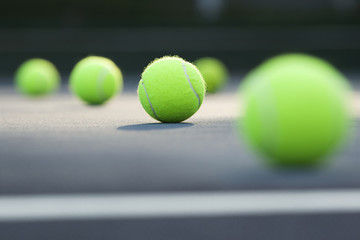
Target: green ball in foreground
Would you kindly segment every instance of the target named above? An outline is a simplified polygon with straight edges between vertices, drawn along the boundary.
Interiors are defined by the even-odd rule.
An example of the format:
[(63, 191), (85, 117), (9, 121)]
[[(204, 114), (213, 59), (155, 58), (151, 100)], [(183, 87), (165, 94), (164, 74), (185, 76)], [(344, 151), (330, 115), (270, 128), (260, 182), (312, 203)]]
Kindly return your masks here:
[(200, 107), (203, 101), (205, 93), (205, 83), (198, 69), (192, 64), (178, 57), (162, 57), (164, 58), (157, 59), (146, 67), (146, 68), (142, 74), (142, 78), (139, 82), (138, 89), (138, 93), (140, 101), (143, 107), (148, 114), (155, 119), (162, 122), (171, 123), (181, 122), (192, 116)]
[(36, 58), (25, 61), (22, 65), (20, 65), (15, 74), (15, 84), (17, 89), (22, 93), (31, 96), (42, 96), (53, 92), (59, 87), (60, 81), (60, 76), (58, 71), (54, 65), (50, 62), (44, 59)]
[(349, 131), (350, 115), (348, 98), (350, 88), (344, 76), (331, 65), (325, 61), (318, 58), (302, 54), (285, 54), (268, 60), (246, 76), (241, 88), (241, 95), (243, 107), (243, 116), (239, 120), (239, 131), (244, 136), (247, 143), (261, 155), (266, 157), (272, 165), (280, 167), (301, 168), (321, 165), (328, 156), (344, 144)]
[(207, 57), (196, 60), (194, 63), (197, 67), (201, 73), (206, 83), (206, 90), (207, 92), (214, 93), (218, 91), (222, 88), (223, 88), (227, 81), (228, 76), (228, 72), (227, 68), (224, 63), (222, 63), (219, 59), (208, 57)]
[(114, 96), (120, 91), (122, 90), (123, 82), (122, 74), (119, 68), (109, 59), (102, 57), (95, 56), (91, 56), (83, 59), (77, 63), (71, 73), (70, 78), (70, 88), (74, 94), (87, 103), (91, 105), (97, 105), (102, 104), (107, 101)]

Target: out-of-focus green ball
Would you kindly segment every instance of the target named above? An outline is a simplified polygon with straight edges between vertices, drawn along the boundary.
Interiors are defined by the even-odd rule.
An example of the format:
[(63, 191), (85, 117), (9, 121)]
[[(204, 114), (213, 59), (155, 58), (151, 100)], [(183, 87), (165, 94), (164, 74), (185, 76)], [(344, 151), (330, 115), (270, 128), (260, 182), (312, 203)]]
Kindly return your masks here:
[(227, 81), (228, 75), (228, 71), (224, 63), (223, 63), (219, 60), (215, 58), (207, 57), (196, 60), (194, 63), (197, 67), (201, 73), (206, 83), (206, 91), (211, 93), (215, 93), (223, 87)]
[(322, 59), (302, 54), (286, 54), (270, 59), (248, 74), (245, 78), (241, 88), (241, 97), (243, 101), (243, 116), (239, 120), (239, 130), (251, 146), (262, 155), (266, 156), (272, 164), (284, 167), (307, 167), (317, 165), (327, 156), (339, 147), (344, 141), (348, 133), (350, 118), (348, 99), (349, 87), (344, 76), (331, 65)]
[(91, 105), (99, 105), (104, 103), (113, 97), (122, 90), (123, 84), (123, 79), (121, 71), (114, 62), (109, 59), (104, 57), (94, 56), (90, 56), (83, 59), (76, 64), (71, 73), (70, 78), (70, 88), (73, 93), (79, 98), (85, 102)]
[(54, 65), (50, 62), (44, 59), (35, 58), (26, 61), (20, 65), (15, 74), (15, 81), (16, 87), (21, 93), (32, 96), (39, 96), (48, 94), (54, 91), (58, 88), (60, 81), (60, 76), (58, 71)]

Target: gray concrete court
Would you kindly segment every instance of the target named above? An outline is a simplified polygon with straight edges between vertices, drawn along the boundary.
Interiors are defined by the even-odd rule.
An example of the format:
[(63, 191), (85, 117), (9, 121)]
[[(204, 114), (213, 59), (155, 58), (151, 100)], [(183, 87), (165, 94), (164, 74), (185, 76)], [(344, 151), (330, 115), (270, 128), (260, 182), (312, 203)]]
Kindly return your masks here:
[(241, 141), (236, 131), (236, 119), (239, 109), (235, 91), (226, 91), (218, 95), (207, 96), (201, 109), (191, 118), (181, 124), (161, 124), (150, 118), (143, 109), (137, 98), (135, 87), (131, 87), (104, 106), (87, 106), (65, 91), (43, 99), (29, 99), (19, 95), (8, 87), (2, 89), (0, 97), (1, 107), (0, 146), (1, 172), (0, 191), (3, 194), (53, 193), (161, 191), (206, 190), (268, 189), (289, 188), (319, 188), (360, 187), (360, 172), (358, 128), (359, 124), (354, 120), (353, 132), (357, 133), (346, 149), (333, 158), (328, 166), (318, 170), (295, 172), (282, 172), (269, 168), (260, 160), (254, 158)]
[[(0, 196), (66, 194), (150, 193), (195, 192), (215, 191), (219, 193), (229, 191), (297, 190), (302, 191), (321, 189), (360, 189), (359, 97), (354, 97), (354, 118), (352, 130), (354, 137), (345, 149), (330, 160), (328, 165), (320, 169), (304, 171), (281, 171), (270, 168), (248, 151), (237, 134), (235, 121), (239, 111), (236, 93), (232, 87), (220, 94), (207, 96), (201, 109), (191, 118), (180, 124), (161, 124), (150, 118), (142, 108), (137, 98), (135, 86), (127, 87), (121, 95), (101, 107), (87, 106), (64, 90), (57, 94), (43, 99), (29, 99), (19, 95), (9, 86), (0, 86)], [(128, 220), (124, 219), (77, 221), (44, 221), (9, 223), (0, 223), (0, 239), (130, 239), (155, 239), (159, 240), (194, 239), (258, 239), (353, 239), (360, 235), (358, 227), (359, 213), (344, 214), (328, 214), (272, 216), (235, 216), (164, 219)]]

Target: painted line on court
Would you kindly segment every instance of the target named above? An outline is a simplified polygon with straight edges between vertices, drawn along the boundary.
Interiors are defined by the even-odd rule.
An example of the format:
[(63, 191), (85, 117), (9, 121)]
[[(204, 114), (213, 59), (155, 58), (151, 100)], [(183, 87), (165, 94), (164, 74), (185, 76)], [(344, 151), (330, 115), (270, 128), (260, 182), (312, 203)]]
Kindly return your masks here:
[(98, 195), (94, 194), (80, 195), (42, 195), (6, 196), (0, 197), (0, 221), (28, 221), (49, 220), (114, 219), (169, 218), (184, 217), (206, 217), (229, 216), (257, 215), (307, 214), (330, 213), (360, 213), (360, 190), (312, 190), (310, 191), (271, 191), (225, 192), (179, 193), (139, 194), (104, 194)]

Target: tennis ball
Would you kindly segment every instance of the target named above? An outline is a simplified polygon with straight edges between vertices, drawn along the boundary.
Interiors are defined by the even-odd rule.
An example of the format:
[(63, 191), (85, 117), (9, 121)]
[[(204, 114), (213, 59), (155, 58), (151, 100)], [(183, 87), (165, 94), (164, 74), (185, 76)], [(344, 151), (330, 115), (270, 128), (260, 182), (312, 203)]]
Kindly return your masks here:
[(16, 87), (21, 93), (32, 96), (39, 96), (48, 94), (54, 91), (58, 88), (60, 81), (60, 76), (58, 71), (54, 65), (50, 62), (44, 59), (35, 58), (26, 61), (20, 65), (15, 74), (15, 83)]
[(225, 65), (219, 60), (215, 58), (207, 57), (196, 60), (194, 64), (197, 66), (203, 77), (206, 83), (206, 88), (207, 92), (214, 93), (221, 89), (225, 84), (227, 80), (228, 76), (228, 71)]
[(103, 57), (94, 56), (90, 56), (83, 59), (77, 63), (71, 73), (70, 78), (70, 89), (81, 99), (87, 103), (93, 105), (97, 105), (101, 104), (105, 102), (122, 90), (123, 82), (122, 74), (119, 68), (115, 64), (115, 63), (108, 59)]
[(267, 158), (272, 165), (284, 167), (306, 167), (317, 166), (324, 162), (325, 158), (342, 146), (349, 131), (350, 115), (348, 97), (350, 88), (344, 76), (331, 65), (322, 59), (302, 54), (287, 54), (278, 56), (267, 61), (246, 76), (244, 82), (240, 88), (243, 105), (243, 117), (239, 119), (239, 129), (248, 144), (259, 153)]
[(142, 78), (139, 82), (138, 89), (138, 95), (141, 103), (146, 112), (152, 117), (158, 121), (171, 123), (184, 121), (193, 115), (201, 106), (205, 92), (205, 83), (200, 73), (194, 65), (178, 57), (162, 57), (164, 58), (157, 59), (146, 67), (146, 68), (142, 74)]

